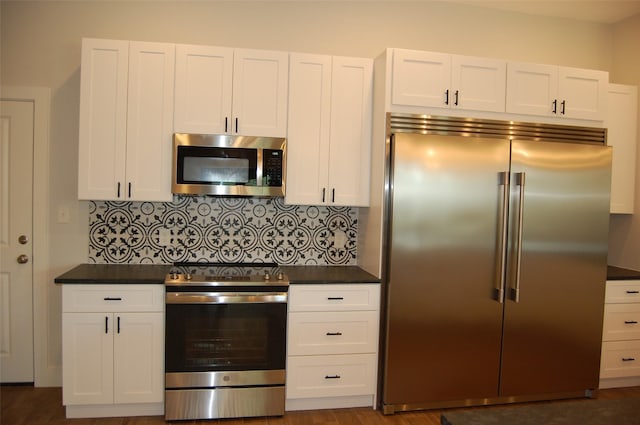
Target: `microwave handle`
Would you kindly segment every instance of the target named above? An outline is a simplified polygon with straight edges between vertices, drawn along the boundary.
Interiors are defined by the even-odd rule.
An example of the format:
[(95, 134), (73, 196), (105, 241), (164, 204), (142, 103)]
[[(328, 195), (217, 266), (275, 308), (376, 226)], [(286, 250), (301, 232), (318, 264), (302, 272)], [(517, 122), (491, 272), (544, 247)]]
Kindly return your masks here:
[(225, 117), (225, 130), (224, 130), (226, 134), (228, 131), (228, 117)]

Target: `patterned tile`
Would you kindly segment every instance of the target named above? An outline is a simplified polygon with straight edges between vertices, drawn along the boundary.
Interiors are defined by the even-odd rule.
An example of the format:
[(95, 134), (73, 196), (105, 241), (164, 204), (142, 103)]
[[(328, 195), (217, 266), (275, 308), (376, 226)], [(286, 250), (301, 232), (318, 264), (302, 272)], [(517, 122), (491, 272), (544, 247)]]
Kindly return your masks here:
[(171, 203), (91, 201), (89, 215), (89, 261), (97, 263), (137, 263), (164, 264), (179, 261), (234, 262), (275, 262), (282, 265), (316, 264), (321, 265), (352, 265), (356, 263), (357, 249), (357, 209), (347, 207), (293, 206), (284, 204), (282, 198), (231, 198), (176, 196)]

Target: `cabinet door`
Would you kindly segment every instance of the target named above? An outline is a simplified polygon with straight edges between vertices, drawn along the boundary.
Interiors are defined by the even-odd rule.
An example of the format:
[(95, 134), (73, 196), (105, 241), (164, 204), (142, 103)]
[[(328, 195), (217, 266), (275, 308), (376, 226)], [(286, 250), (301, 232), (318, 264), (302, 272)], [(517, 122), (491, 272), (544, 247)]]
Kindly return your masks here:
[(331, 205), (360, 206), (368, 206), (369, 202), (372, 104), (372, 61), (368, 59), (339, 57), (334, 57), (332, 68), (331, 109), (331, 128), (329, 156), (329, 185), (330, 193), (326, 194)]
[(109, 313), (64, 313), (62, 320), (63, 405), (86, 404), (105, 404), (113, 402), (113, 315)]
[(163, 313), (119, 313), (114, 315), (115, 324), (114, 349), (114, 363), (115, 367), (114, 380), (114, 403), (141, 403), (162, 402), (164, 391), (164, 350)]
[(322, 192), (327, 187), (328, 177), (328, 160), (330, 133), (331, 90), (331, 72), (332, 60), (330, 56), (292, 53), (290, 57), (289, 84), (289, 111), (287, 145), (287, 184), (285, 202), (289, 204), (316, 205), (323, 203)]
[(608, 73), (603, 71), (581, 69), (577, 68), (559, 67), (558, 72), (558, 115), (570, 118), (593, 120), (605, 120), (608, 77)]
[(233, 134), (273, 137), (286, 137), (288, 82), (288, 53), (283, 52), (256, 50), (236, 49), (234, 53), (232, 119), (232, 130)]
[(637, 87), (614, 84), (609, 84), (607, 114), (605, 125), (608, 129), (607, 136), (608, 146), (613, 146), (611, 200), (611, 213), (634, 214), (634, 207), (635, 193), (637, 121)]
[(117, 183), (124, 181), (125, 171), (127, 104), (128, 54), (129, 41), (113, 40), (83, 39), (82, 44), (80, 96), (79, 139), (78, 199), (94, 199), (117, 200)]
[(174, 44), (131, 42), (129, 56), (128, 110), (127, 117), (127, 149), (126, 170), (127, 180), (121, 187), (124, 199), (140, 201), (172, 201), (171, 186), (171, 157), (173, 125), (173, 97), (175, 57), (175, 48)]
[(554, 103), (558, 89), (557, 67), (549, 65), (509, 62), (507, 68), (506, 112), (510, 113), (546, 116), (553, 115)]
[(232, 93), (233, 48), (186, 45), (176, 45), (176, 57), (174, 131), (178, 133), (223, 134), (230, 130)]
[(451, 65), (451, 55), (446, 54), (398, 49), (393, 49), (391, 103), (395, 105), (401, 105), (431, 107), (448, 107), (448, 101), (450, 97)]
[(505, 112), (506, 74), (506, 62), (492, 59), (461, 56), (453, 55), (452, 60), (452, 77), (450, 97), (449, 102), (451, 107), (460, 109), (497, 112)]

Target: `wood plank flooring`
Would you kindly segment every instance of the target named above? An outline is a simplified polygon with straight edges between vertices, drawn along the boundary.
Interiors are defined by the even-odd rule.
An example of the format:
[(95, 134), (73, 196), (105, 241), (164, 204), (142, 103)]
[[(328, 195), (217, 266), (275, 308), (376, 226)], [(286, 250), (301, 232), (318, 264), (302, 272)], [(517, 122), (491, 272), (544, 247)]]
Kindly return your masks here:
[[(65, 419), (61, 388), (35, 388), (31, 386), (0, 386), (0, 425), (157, 425), (166, 423), (162, 416), (88, 419)], [(171, 423), (178, 425), (340, 425), (439, 425), (441, 410), (398, 413), (394, 415), (385, 416), (379, 411), (368, 408), (354, 408), (350, 409), (318, 410), (295, 412), (288, 412), (282, 417), (272, 418), (228, 419), (200, 421), (179, 421)], [(602, 399), (611, 399), (627, 397), (640, 397), (640, 386), (631, 388), (599, 390), (595, 398)]]

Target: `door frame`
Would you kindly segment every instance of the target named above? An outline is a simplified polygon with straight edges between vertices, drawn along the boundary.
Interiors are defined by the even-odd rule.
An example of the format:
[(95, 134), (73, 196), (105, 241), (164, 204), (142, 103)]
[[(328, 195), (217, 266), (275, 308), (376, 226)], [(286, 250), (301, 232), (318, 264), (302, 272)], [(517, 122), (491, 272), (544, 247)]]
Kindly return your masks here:
[(50, 341), (47, 332), (51, 310), (48, 299), (57, 299), (50, 296), (50, 292), (54, 291), (49, 265), (49, 241), (50, 237), (49, 226), (50, 209), (49, 196), (50, 192), (49, 183), (50, 108), (51, 96), (51, 89), (43, 87), (9, 86), (0, 86), (0, 99), (33, 102), (34, 107), (33, 194), (33, 298), (34, 386), (60, 386), (61, 366), (56, 364), (49, 354), (50, 349), (58, 345), (55, 341)]

